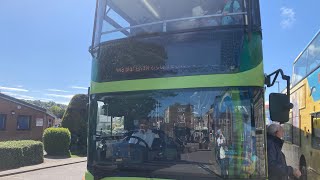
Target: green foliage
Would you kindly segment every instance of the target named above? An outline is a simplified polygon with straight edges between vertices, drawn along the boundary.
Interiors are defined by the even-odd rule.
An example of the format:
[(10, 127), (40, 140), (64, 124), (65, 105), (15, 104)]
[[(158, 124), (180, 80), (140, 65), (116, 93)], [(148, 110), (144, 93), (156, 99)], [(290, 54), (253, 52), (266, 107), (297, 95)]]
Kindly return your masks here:
[[(104, 99), (107, 104), (111, 105), (104, 108), (106, 114), (108, 114), (108, 116), (120, 117), (124, 115), (125, 114), (127, 119), (139, 119), (144, 117), (148, 117), (149, 114), (155, 109), (158, 102), (156, 98), (155, 97), (161, 98), (172, 97), (176, 96), (177, 94), (169, 92), (162, 92), (158, 93), (150, 92), (145, 92), (144, 94), (137, 96), (118, 96), (108, 97)], [(133, 128), (133, 121), (124, 121), (125, 127), (126, 127), (130, 129)]]
[(72, 135), (77, 134), (80, 130), (82, 125), (81, 124), (83, 118), (80, 113), (76, 110), (68, 108), (65, 113), (62, 119), (62, 127), (64, 127), (69, 129)]
[(71, 100), (68, 106), (68, 108), (81, 110), (85, 109), (84, 110), (86, 109), (86, 105), (88, 102), (88, 96), (85, 94), (78, 94), (74, 96)]
[(65, 128), (48, 128), (44, 131), (43, 138), (44, 148), (48, 155), (59, 156), (70, 156), (70, 152), (69, 149), (71, 138), (71, 134), (69, 130)]
[(52, 101), (48, 102), (44, 102), (39, 100), (24, 100), (27, 102), (34, 105), (44, 108), (48, 110), (53, 106), (57, 106), (63, 109), (66, 109), (67, 106), (65, 105), (56, 103)]
[(71, 151), (73, 152), (85, 154), (86, 153), (87, 145), (87, 111), (86, 106), (88, 102), (88, 96), (83, 94), (79, 94), (74, 96), (71, 100), (65, 113), (62, 119), (62, 127), (68, 128), (70, 130), (71, 134)]
[(39, 100), (23, 100), (29, 103), (37, 106), (40, 107), (47, 109), (49, 111), (58, 118), (62, 118), (64, 114), (67, 107), (67, 106), (62, 104), (58, 104), (52, 101), (48, 102), (43, 102)]
[(8, 141), (0, 142), (0, 169), (6, 169), (17, 168), (23, 166), (38, 164), (43, 162), (43, 146), (42, 142), (30, 140), (23, 140), (19, 141)]
[[(129, 67), (131, 66), (138, 65), (160, 67), (166, 64), (167, 55), (166, 51), (164, 47), (153, 43), (143, 42), (131, 39), (128, 39), (110, 44), (102, 45), (100, 50), (99, 59), (96, 65), (97, 73), (94, 77), (100, 80), (114, 80), (119, 78), (121, 79), (124, 77), (123, 74), (117, 73), (116, 69)], [(144, 73), (130, 73), (136, 78), (145, 78), (146, 74)], [(172, 70), (168, 70), (166, 71), (156, 71), (157, 75), (163, 75), (167, 73), (177, 73)], [(109, 59), (112, 58), (112, 61), (107, 61), (104, 59)], [(149, 60), (152, 59), (152, 61)]]
[(62, 108), (56, 105), (55, 105), (51, 107), (50, 106), (49, 111), (50, 111), (58, 118), (62, 118), (65, 112), (65, 109)]

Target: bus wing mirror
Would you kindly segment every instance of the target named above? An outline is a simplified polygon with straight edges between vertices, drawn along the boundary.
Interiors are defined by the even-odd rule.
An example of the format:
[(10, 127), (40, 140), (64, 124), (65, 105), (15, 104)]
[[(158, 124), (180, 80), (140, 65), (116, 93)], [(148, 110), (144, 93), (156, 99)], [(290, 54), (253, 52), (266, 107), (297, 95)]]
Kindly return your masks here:
[(271, 93), (269, 96), (269, 107), (270, 117), (272, 121), (280, 122), (281, 124), (285, 123), (289, 121), (289, 110), (293, 108), (293, 104), (291, 103), (290, 102), (289, 98), (286, 94), (276, 93)]

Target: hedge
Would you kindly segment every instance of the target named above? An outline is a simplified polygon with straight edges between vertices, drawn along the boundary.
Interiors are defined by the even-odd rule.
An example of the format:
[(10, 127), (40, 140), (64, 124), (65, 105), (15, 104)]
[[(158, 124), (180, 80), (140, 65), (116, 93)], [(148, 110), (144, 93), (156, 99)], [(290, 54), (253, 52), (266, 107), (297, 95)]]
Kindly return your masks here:
[(44, 148), (48, 155), (59, 156), (71, 156), (69, 149), (70, 144), (71, 140), (71, 135), (70, 131), (66, 128), (48, 128), (44, 131), (43, 138)]
[(27, 140), (23, 140), (19, 141), (8, 141), (0, 142), (0, 169), (6, 169), (17, 168), (23, 166), (38, 164), (43, 163), (43, 143), (39, 141)]
[(75, 153), (76, 154), (86, 154), (87, 148), (87, 114), (88, 114), (87, 110), (88, 96), (84, 94), (76, 94), (71, 100), (62, 119), (62, 127), (67, 128), (69, 129), (72, 135), (71, 138), (71, 144), (70, 148), (71, 152)]

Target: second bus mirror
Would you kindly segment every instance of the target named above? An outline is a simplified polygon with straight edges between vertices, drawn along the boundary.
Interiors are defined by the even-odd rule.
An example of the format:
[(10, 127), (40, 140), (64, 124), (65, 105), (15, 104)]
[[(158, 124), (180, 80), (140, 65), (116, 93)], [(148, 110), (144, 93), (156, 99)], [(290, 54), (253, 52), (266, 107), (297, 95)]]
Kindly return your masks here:
[(289, 98), (286, 94), (276, 93), (271, 93), (269, 96), (269, 105), (270, 119), (273, 121), (280, 122), (281, 124), (285, 123), (289, 121), (289, 110), (293, 108), (293, 104), (291, 103), (290, 102)]

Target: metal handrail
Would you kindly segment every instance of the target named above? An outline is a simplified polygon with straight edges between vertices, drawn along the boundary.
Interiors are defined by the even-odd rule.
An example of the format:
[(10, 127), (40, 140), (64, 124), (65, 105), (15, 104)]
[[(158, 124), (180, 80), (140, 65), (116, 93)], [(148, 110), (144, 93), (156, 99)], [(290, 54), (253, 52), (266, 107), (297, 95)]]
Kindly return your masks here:
[(166, 27), (166, 23), (182, 21), (186, 20), (190, 20), (206, 18), (214, 17), (231, 16), (243, 15), (247, 15), (247, 12), (240, 12), (238, 13), (218, 14), (208, 15), (192, 17), (180, 18), (168, 20), (159, 21), (155, 22), (142, 24), (128, 27), (120, 28), (118, 28), (114, 30), (106, 31), (101, 33), (101, 35), (125, 30), (142, 27), (151, 26), (149, 25), (163, 24), (163, 27)]

